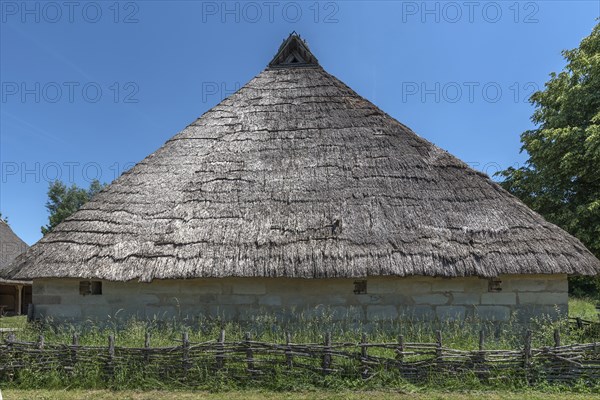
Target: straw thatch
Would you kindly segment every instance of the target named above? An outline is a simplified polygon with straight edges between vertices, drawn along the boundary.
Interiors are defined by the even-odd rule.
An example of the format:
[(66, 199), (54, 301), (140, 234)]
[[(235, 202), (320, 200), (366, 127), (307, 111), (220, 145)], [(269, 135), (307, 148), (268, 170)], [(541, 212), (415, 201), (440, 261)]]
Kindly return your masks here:
[(20, 257), (11, 272), (12, 278), (73, 277), (121, 281), (207, 277), (358, 277), (378, 275), (483, 276), (530, 273), (599, 274), (600, 263), (578, 240), (542, 218), (488, 178), (411, 131), (322, 69), (304, 44), (293, 34), (279, 51), (269, 67), (234, 94), (210, 110), (122, 176)]
[(19, 281), (3, 279), (1, 276), (6, 275), (10, 264), (12, 263), (17, 256), (25, 252), (29, 247), (26, 243), (19, 238), (12, 230), (9, 225), (0, 218), (0, 284), (31, 284), (31, 281)]

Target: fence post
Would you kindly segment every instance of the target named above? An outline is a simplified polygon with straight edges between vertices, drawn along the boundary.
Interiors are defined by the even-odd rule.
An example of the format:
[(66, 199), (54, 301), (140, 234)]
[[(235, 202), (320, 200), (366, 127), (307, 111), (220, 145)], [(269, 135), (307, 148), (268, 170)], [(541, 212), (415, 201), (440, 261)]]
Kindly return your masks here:
[(285, 350), (286, 356), (286, 364), (289, 369), (293, 368), (293, 362), (292, 347), (291, 342), (292, 344), (291, 338), (291, 334), (290, 332), (286, 332), (286, 352)]
[(43, 335), (39, 335), (37, 344), (37, 348), (39, 349), (43, 349), (44, 347), (44, 337)]
[(437, 344), (436, 351), (436, 358), (438, 358), (440, 362), (443, 354), (442, 351), (442, 335), (441, 330), (437, 330), (436, 333), (436, 346)]
[(332, 357), (331, 354), (331, 334), (332, 333), (328, 332), (325, 335), (325, 340), (324, 344), (325, 346), (323, 355), (322, 366), (322, 371), (324, 375), (327, 375), (330, 371)]
[(530, 385), (531, 381), (530, 372), (530, 368), (532, 353), (532, 330), (527, 330), (525, 335), (524, 352), (524, 371), (526, 380)]
[(560, 336), (560, 332), (558, 328), (557, 327), (554, 331), (554, 346), (556, 347), (560, 347), (561, 343)]
[(144, 348), (144, 353), (143, 351), (144, 357), (144, 361), (146, 366), (148, 365), (150, 358), (150, 334), (147, 330), (145, 333)]
[(367, 337), (366, 333), (362, 333), (361, 340), (360, 349), (361, 347), (361, 359), (360, 357), (362, 367), (361, 374), (362, 378), (364, 379), (368, 378), (369, 374), (368, 363), (367, 365), (368, 354), (367, 341)]
[(182, 367), (184, 374), (184, 376), (187, 375), (190, 366), (189, 353), (190, 347), (189, 336), (187, 331), (183, 331), (185, 332), (182, 332)]
[(249, 372), (252, 376), (254, 373), (254, 368), (253, 351), (251, 347), (251, 336), (250, 332), (246, 332), (245, 337), (246, 356), (248, 373)]
[(583, 323), (581, 318), (579, 317), (577, 317), (576, 320), (576, 325), (578, 329), (582, 329), (583, 327)]
[(443, 359), (442, 338), (442, 334), (441, 330), (437, 330), (436, 333), (436, 354), (435, 361), (438, 372), (442, 372), (443, 368)]
[(477, 371), (475, 371), (477, 376), (480, 381), (485, 379), (485, 355), (484, 351), (485, 341), (485, 334), (482, 328), (479, 332), (479, 347), (478, 345), (479, 350), (474, 357), (473, 362), (473, 368)]
[(8, 381), (13, 381), (15, 369), (12, 362), (13, 360), (12, 352), (13, 348), (13, 343), (16, 339), (14, 332), (9, 332), (5, 340), (6, 346), (6, 359), (11, 361), (7, 363), (6, 371), (11, 371), (7, 375)]
[(224, 366), (224, 349), (225, 335), (225, 331), (223, 328), (220, 333), (220, 334), (217, 345), (216, 358), (216, 368), (221, 370)]
[(404, 358), (405, 345), (404, 336), (399, 334), (398, 339), (398, 345), (396, 359), (397, 359), (399, 364), (399, 368), (402, 370), (403, 366)]
[(106, 371), (109, 376), (110, 379), (114, 378), (114, 368), (115, 346), (115, 339), (114, 335), (109, 335), (108, 338), (108, 355), (107, 360)]
[(71, 360), (71, 366), (74, 372), (75, 367), (77, 362), (77, 349), (79, 345), (79, 339), (77, 333), (73, 333), (72, 338)]
[(481, 353), (484, 349), (484, 345), (485, 339), (483, 328), (479, 333), (479, 350)]

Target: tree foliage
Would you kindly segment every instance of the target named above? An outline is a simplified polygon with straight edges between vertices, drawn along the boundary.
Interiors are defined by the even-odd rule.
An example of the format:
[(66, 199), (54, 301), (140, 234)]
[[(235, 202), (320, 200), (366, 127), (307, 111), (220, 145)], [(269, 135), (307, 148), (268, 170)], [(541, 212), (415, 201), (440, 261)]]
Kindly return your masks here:
[(80, 188), (74, 184), (68, 188), (62, 181), (54, 181), (49, 185), (48, 194), (48, 200), (45, 206), (49, 212), (49, 223), (41, 228), (42, 234), (45, 235), (51, 231), (60, 223), (76, 211), (96, 194), (106, 186), (95, 180), (91, 182), (89, 189)]
[[(533, 94), (529, 100), (536, 108), (531, 118), (538, 128), (524, 132), (521, 136), (522, 148), (530, 156), (524, 167), (518, 168), (509, 168), (499, 173), (504, 179), (503, 186), (548, 220), (560, 226), (581, 240), (596, 256), (600, 258), (600, 23), (594, 27), (590, 36), (583, 39), (578, 48), (562, 52), (567, 64), (561, 73), (552, 73), (544, 89)], [(594, 288), (594, 280), (578, 278), (574, 282), (580, 289), (589, 290)], [(596, 290), (600, 290), (600, 281), (596, 280)]]

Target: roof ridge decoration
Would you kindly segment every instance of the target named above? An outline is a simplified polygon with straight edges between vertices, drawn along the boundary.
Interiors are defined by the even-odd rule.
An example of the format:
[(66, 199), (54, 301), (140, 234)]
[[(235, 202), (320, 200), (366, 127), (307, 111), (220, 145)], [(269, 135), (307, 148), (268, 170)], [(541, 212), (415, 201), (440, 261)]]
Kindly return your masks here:
[(300, 35), (293, 31), (284, 41), (280, 47), (278, 52), (269, 64), (269, 67), (281, 68), (294, 67), (318, 66), (319, 64), (317, 59), (310, 51), (306, 42), (302, 39)]

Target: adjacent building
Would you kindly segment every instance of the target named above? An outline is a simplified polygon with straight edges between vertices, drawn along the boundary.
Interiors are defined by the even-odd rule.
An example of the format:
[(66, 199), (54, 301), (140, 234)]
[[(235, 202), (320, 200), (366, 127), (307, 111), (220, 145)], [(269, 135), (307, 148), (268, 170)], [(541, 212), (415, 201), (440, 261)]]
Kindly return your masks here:
[[(32, 303), (32, 280), (17, 280), (0, 278), (0, 315), (18, 315), (27, 313), (28, 305)], [(18, 256), (27, 250), (29, 246), (17, 236), (6, 222), (0, 219), (0, 276), (14, 260)]]

